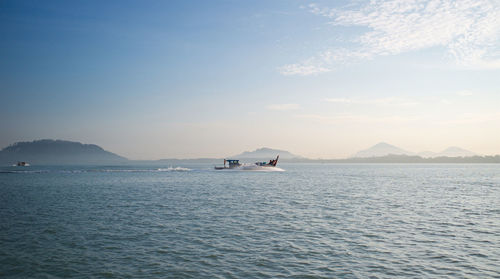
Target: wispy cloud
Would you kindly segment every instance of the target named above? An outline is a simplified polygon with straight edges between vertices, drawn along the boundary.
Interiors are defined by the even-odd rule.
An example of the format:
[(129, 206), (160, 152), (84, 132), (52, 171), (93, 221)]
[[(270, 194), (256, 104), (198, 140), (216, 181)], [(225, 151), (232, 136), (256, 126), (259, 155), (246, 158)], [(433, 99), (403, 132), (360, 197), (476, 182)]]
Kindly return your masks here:
[(395, 106), (415, 106), (421, 104), (418, 101), (409, 99), (399, 98), (386, 98), (372, 99), (350, 98), (328, 98), (324, 100), (331, 103), (346, 104), (367, 104), (372, 105)]
[(454, 125), (473, 124), (477, 124), (489, 122), (494, 123), (498, 123), (499, 120), (500, 122), (500, 113), (495, 112), (497, 113), (465, 113), (461, 115), (458, 115), (452, 118), (438, 121), (437, 124), (446, 125)]
[(464, 90), (457, 92), (457, 95), (462, 96), (472, 96), (473, 94), (473, 92), (469, 90)]
[[(355, 46), (349, 49), (341, 48), (332, 48), (302, 62), (283, 66), (279, 69), (282, 74), (310, 75), (329, 71), (339, 64), (344, 64), (383, 55), (394, 55), (411, 51), (426, 49), (433, 47), (442, 47), (446, 49), (449, 56), (453, 57), (457, 65), (479, 69), (500, 69), (500, 3), (495, 0), (426, 0), (422, 1), (394, 0), (373, 0), (365, 2), (359, 7), (352, 9), (352, 5), (342, 8), (333, 9), (313, 4), (309, 5), (310, 11), (315, 14), (329, 18), (333, 26), (359, 26), (366, 27), (370, 30), (360, 35), (353, 40)], [(321, 71), (315, 71), (310, 69), (321, 69)]]
[(325, 101), (333, 103), (339, 103), (348, 104), (355, 103), (358, 101), (356, 100), (345, 98), (326, 98)]
[(304, 76), (318, 74), (328, 72), (332, 70), (322, 66), (314, 61), (307, 61), (300, 64), (291, 64), (283, 66), (278, 69), (280, 73), (287, 76), (292, 75), (302, 75)]
[(325, 124), (417, 124), (428, 123), (425, 125), (459, 125), (488, 123), (495, 123), (500, 121), (500, 113), (496, 112), (474, 112), (476, 113), (448, 114), (446, 116), (437, 118), (431, 115), (426, 114), (412, 115), (384, 115), (362, 114), (351, 114), (351, 113), (331, 115), (317, 114), (296, 114), (295, 117), (299, 119), (303, 119)]
[(317, 114), (298, 114), (294, 116), (302, 119), (307, 119), (316, 121), (321, 123), (330, 124), (360, 123), (366, 124), (383, 123), (405, 123), (420, 120), (420, 117), (414, 117), (392, 116), (377, 116), (369, 115), (351, 114), (335, 115), (333, 116)]
[(295, 110), (300, 109), (300, 105), (296, 104), (275, 104), (267, 106), (267, 109), (272, 110), (282, 111), (291, 110)]

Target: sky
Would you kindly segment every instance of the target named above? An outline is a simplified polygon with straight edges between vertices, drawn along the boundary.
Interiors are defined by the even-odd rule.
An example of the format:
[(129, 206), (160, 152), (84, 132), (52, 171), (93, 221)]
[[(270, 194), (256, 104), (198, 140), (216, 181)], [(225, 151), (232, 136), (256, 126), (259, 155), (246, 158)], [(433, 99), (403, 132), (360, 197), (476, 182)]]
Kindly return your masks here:
[(483, 155), (500, 154), (500, 0), (470, 0), (304, 1), (294, 0), (258, 1), (4, 1), (0, 2), (0, 149), (15, 142), (49, 138), (97, 144), (106, 149), (132, 159), (223, 157), (262, 147), (283, 149), (309, 158), (344, 158), (379, 142), (387, 142), (411, 151), (440, 151), (450, 146), (458, 146)]

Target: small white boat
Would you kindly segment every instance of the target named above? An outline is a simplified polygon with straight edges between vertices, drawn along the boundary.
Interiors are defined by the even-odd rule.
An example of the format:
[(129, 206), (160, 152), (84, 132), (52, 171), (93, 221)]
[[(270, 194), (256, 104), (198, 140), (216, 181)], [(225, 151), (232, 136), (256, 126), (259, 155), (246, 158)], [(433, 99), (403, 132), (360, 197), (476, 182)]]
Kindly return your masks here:
[(230, 159), (228, 160), (224, 159), (224, 165), (221, 167), (215, 166), (214, 169), (217, 170), (242, 169), (240, 170), (252, 170), (259, 169), (272, 168), (276, 167), (279, 158), (279, 154), (274, 160), (269, 160), (269, 162), (257, 162), (253, 164), (245, 164), (245, 165), (240, 163), (239, 160)]

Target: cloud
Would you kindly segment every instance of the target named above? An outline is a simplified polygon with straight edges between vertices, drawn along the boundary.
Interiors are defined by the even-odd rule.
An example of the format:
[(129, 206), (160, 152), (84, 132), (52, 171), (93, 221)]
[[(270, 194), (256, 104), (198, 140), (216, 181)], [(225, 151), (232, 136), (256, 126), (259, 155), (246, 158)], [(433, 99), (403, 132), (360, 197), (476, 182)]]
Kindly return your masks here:
[(456, 125), (475, 124), (488, 123), (486, 122), (498, 123), (499, 120), (500, 122), (500, 113), (496, 112), (494, 113), (465, 113), (461, 115), (457, 115), (452, 118), (443, 120), (437, 122), (437, 124), (446, 125)]
[[(315, 4), (309, 6), (312, 13), (329, 19), (332, 26), (358, 26), (365, 27), (369, 30), (354, 38), (352, 48), (331, 48), (312, 57), (303, 62), (283, 66), (282, 69), (294, 69), (290, 71), (280, 71), (284, 74), (296, 74), (305, 75), (331, 71), (336, 66), (384, 55), (396, 55), (401, 53), (438, 47), (443, 47), (448, 57), (452, 57), (458, 66), (476, 69), (500, 69), (500, 3), (496, 0), (427, 0), (423, 1), (407, 0), (370, 0), (356, 7), (349, 6), (337, 9), (321, 7)], [(307, 69), (321, 69), (321, 71), (307, 71)]]
[(309, 62), (311, 63), (295, 64), (291, 64), (283, 66), (278, 69), (281, 74), (286, 76), (293, 75), (300, 75), (304, 76), (311, 75), (328, 72), (331, 70), (329, 69), (321, 66), (321, 65), (313, 63)]
[(469, 90), (464, 90), (457, 92), (457, 95), (462, 96), (472, 96), (473, 94), (473, 92)]
[(343, 103), (345, 104), (356, 103), (357, 100), (350, 99), (346, 98), (327, 98), (325, 99), (327, 102), (336, 103)]
[(346, 104), (367, 104), (373, 105), (396, 106), (413, 106), (418, 105), (421, 103), (415, 100), (400, 98), (396, 98), (391, 97), (391, 98), (370, 99), (350, 98), (328, 98), (324, 100), (331, 103)]
[(284, 111), (289, 110), (295, 110), (300, 109), (300, 105), (296, 104), (273, 104), (275, 105), (270, 105), (266, 107), (270, 110)]
[(420, 120), (420, 117), (414, 117), (392, 116), (377, 116), (369, 115), (347, 114), (331, 116), (316, 114), (298, 114), (294, 116), (302, 119), (307, 119), (316, 121), (321, 123), (330, 124), (354, 123), (373, 124), (380, 123), (384, 124), (405, 123), (412, 122)]

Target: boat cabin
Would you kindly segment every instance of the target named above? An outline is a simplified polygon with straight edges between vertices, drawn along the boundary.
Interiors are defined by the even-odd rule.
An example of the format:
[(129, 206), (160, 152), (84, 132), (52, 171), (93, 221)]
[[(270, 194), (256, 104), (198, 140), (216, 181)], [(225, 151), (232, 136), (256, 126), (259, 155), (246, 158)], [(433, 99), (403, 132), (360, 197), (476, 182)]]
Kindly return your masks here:
[(240, 165), (239, 160), (226, 160), (227, 164), (228, 162), (229, 168), (233, 168), (241, 166), (241, 163)]

